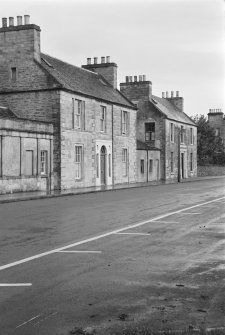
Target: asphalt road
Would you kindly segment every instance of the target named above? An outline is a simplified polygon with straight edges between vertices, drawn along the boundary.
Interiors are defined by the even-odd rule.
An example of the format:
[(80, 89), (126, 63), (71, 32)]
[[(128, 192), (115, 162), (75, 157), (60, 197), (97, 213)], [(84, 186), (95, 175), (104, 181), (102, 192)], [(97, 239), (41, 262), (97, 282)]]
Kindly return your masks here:
[(147, 187), (39, 200), (0, 204), (0, 334), (35, 335), (61, 335), (68, 334), (76, 327), (93, 327), (98, 334), (110, 334), (110, 330), (141, 323), (150, 323), (154, 329), (181, 329), (185, 327), (224, 327), (224, 294), (225, 254), (224, 240), (225, 232), (225, 177), (221, 178), (178, 184)]

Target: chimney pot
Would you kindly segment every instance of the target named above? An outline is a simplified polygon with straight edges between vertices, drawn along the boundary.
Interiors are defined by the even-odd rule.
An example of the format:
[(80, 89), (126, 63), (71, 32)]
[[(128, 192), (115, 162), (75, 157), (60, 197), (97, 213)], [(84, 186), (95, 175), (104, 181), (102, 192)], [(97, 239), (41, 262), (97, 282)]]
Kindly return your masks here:
[(143, 75), (143, 81), (146, 81), (146, 75)]
[(166, 98), (170, 97), (169, 96), (168, 91), (166, 91)]
[(9, 27), (12, 26), (14, 26), (14, 17), (9, 17)]
[(2, 27), (7, 27), (7, 18), (2, 18)]
[(174, 96), (174, 91), (171, 91), (171, 98), (175, 97)]
[(134, 76), (134, 82), (137, 82), (138, 81), (137, 76)]
[(91, 58), (87, 58), (87, 65), (91, 65)]
[(139, 75), (139, 81), (142, 81), (142, 75)]
[(97, 64), (98, 62), (98, 58), (96, 57), (94, 57), (94, 64)]
[(110, 63), (110, 56), (106, 56), (106, 62), (109, 63)]
[(101, 63), (104, 64), (105, 62), (105, 57), (101, 57)]
[(30, 24), (30, 15), (24, 15), (24, 23), (25, 25)]
[(126, 76), (126, 82), (129, 82), (129, 76)]
[(176, 91), (176, 97), (179, 97), (179, 91)]
[(17, 16), (17, 23), (18, 27), (20, 25), (22, 25), (22, 16)]
[(162, 98), (165, 98), (165, 92), (162, 92)]
[(134, 81), (133, 80), (132, 76), (130, 76), (130, 82)]

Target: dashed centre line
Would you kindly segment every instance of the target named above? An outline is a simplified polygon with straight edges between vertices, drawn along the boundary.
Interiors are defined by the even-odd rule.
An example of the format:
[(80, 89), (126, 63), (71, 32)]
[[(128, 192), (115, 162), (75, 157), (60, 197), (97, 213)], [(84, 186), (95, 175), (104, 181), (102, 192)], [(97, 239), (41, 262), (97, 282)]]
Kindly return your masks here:
[(72, 243), (68, 245), (58, 248), (54, 249), (22, 259), (21, 259), (17, 261), (0, 266), (0, 271), (19, 265), (25, 263), (59, 252), (76, 246), (86, 244), (100, 239), (106, 237), (113, 235), (113, 234), (122, 232), (131, 229), (142, 226), (148, 223), (155, 222), (157, 222), (157, 220), (160, 220), (172, 215), (185, 212), (185, 211), (189, 210), (209, 204), (219, 201), (224, 200), (225, 196), (220, 198), (216, 199), (195, 205), (179, 210), (161, 215), (152, 219), (150, 219), (140, 222), (128, 225), (128, 226), (114, 230), (114, 231), (107, 232), (87, 239)]
[(32, 283), (0, 283), (0, 287), (21, 287), (28, 286), (32, 286)]
[(60, 250), (62, 251), (58, 251), (58, 253), (95, 253), (99, 254), (103, 252), (101, 251), (83, 251), (75, 250), (77, 251), (73, 250)]

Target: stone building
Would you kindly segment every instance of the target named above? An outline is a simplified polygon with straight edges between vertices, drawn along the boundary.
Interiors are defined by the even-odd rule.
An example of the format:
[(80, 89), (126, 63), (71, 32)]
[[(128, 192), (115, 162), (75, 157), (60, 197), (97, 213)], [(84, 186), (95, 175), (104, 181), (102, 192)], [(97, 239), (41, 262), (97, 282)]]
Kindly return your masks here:
[[(38, 132), (29, 130), (35, 126), (42, 134), (46, 133), (46, 139), (51, 140), (49, 136), (53, 134), (52, 150), (53, 154), (53, 185), (55, 189), (62, 189), (124, 183), (131, 183), (136, 181), (136, 109), (132, 103), (116, 89), (117, 83), (117, 64), (110, 62), (109, 57), (102, 57), (100, 65), (94, 58), (94, 65), (88, 58), (88, 64), (80, 68), (44, 54), (40, 50), (40, 27), (29, 22), (29, 16), (25, 16), (23, 25), (22, 16), (17, 16), (17, 25), (14, 25), (14, 18), (9, 18), (9, 26), (5, 17), (3, 21), (3, 26), (0, 30), (0, 105), (6, 107), (12, 114), (17, 116), (17, 120), (0, 121), (7, 123), (13, 134), (27, 138), (32, 137), (32, 149), (27, 150), (33, 151), (33, 174), (39, 173), (39, 146), (34, 147), (35, 137), (39, 138)], [(18, 143), (12, 139), (13, 159), (19, 163), (19, 150)], [(22, 175), (23, 165), (19, 169), (17, 164), (17, 175)], [(1, 175), (5, 176), (4, 167)]]
[(167, 182), (173, 182), (192, 177), (197, 176), (197, 128), (193, 121), (183, 112), (183, 98), (179, 96), (179, 92), (176, 92), (176, 97), (172, 91), (170, 98), (167, 92), (162, 94), (162, 99), (152, 94), (152, 83), (146, 79), (146, 76), (134, 76), (134, 82), (132, 77), (126, 76), (126, 82), (120, 84), (120, 91), (138, 108), (137, 119), (137, 181), (142, 182), (156, 180), (164, 180)]
[(53, 156), (52, 152), (53, 132), (53, 128), (51, 124), (44, 122), (40, 122), (19, 118), (11, 111), (8, 108), (0, 107), (0, 194), (5, 193), (11, 193), (21, 191), (44, 190), (49, 190), (53, 189), (52, 170)]
[(224, 144), (225, 142), (225, 118), (224, 114), (221, 109), (209, 109), (208, 118), (208, 122), (211, 127), (215, 130), (215, 135), (221, 137), (221, 138)]

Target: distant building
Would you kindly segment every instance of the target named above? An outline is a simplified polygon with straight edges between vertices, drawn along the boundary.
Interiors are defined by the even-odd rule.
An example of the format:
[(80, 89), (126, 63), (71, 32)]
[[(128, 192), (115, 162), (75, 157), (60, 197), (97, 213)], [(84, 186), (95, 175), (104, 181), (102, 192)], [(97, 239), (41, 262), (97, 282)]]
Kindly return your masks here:
[(221, 137), (221, 138), (224, 144), (225, 142), (225, 118), (224, 114), (221, 109), (209, 109), (208, 118), (208, 122), (211, 128), (212, 127), (215, 131), (215, 135)]
[(120, 90), (126, 97), (136, 105), (138, 109), (137, 120), (137, 180), (141, 182), (161, 179), (167, 182), (171, 182), (197, 176), (197, 128), (195, 124), (183, 111), (183, 98), (179, 96), (179, 92), (176, 92), (176, 97), (172, 91), (170, 98), (167, 92), (162, 94), (162, 98), (152, 95), (152, 83), (146, 79), (146, 76), (134, 77), (134, 82), (132, 77), (126, 76), (126, 82), (120, 84)]

